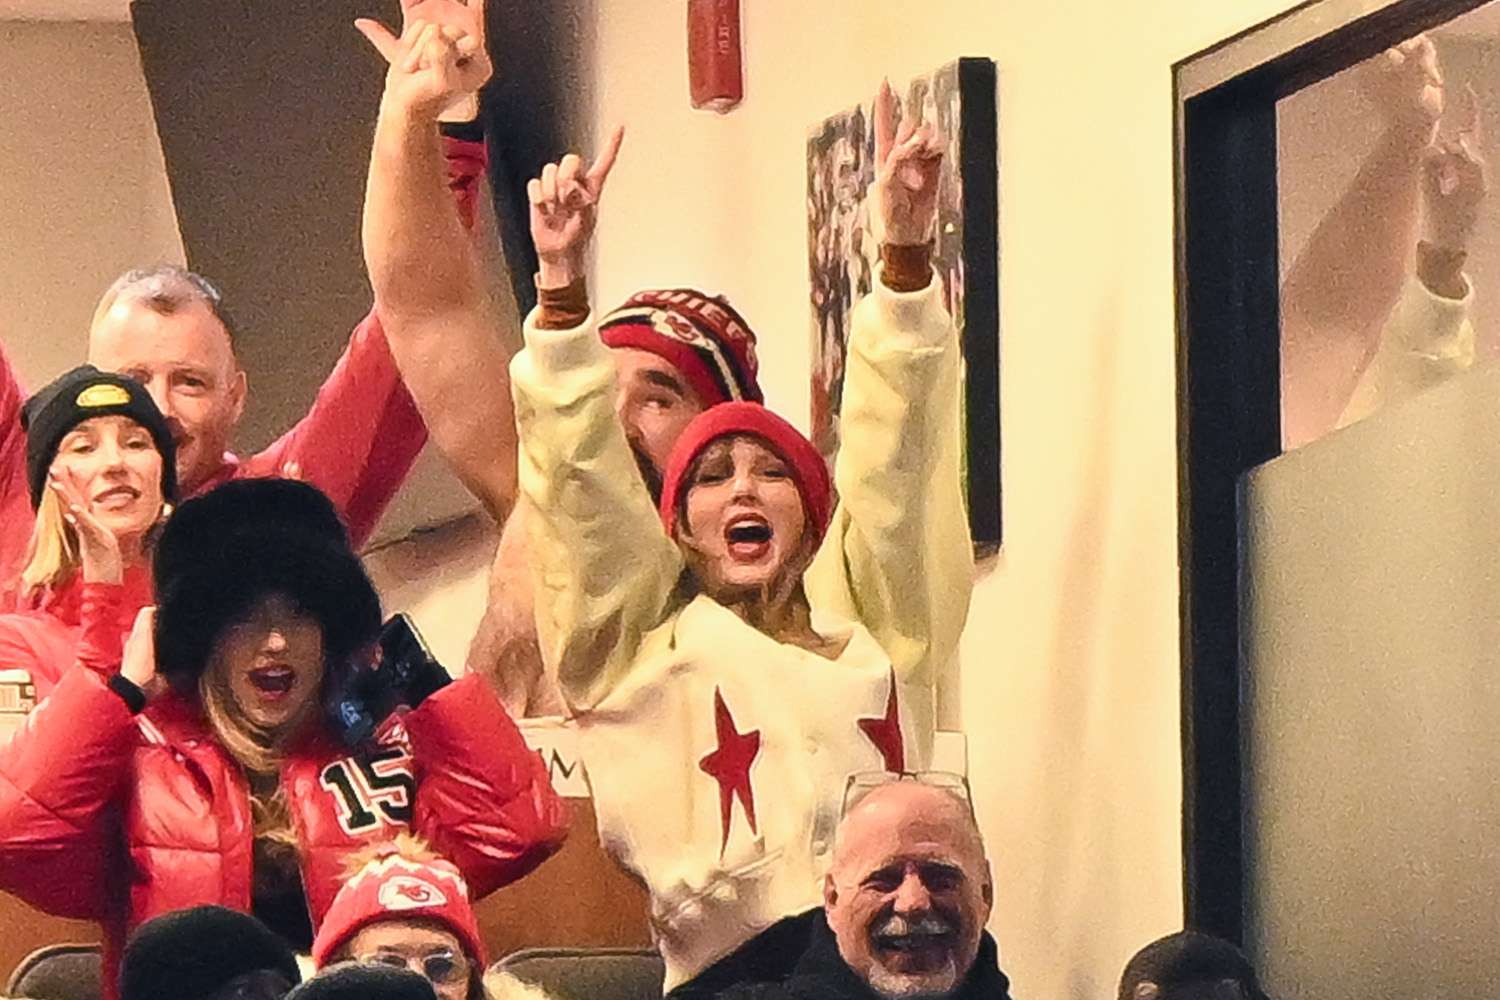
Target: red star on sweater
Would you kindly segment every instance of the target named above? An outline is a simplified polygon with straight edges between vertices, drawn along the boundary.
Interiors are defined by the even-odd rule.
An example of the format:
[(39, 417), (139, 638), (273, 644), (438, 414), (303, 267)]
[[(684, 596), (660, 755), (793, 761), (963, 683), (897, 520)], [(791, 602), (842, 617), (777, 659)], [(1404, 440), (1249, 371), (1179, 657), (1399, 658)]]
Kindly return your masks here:
[(726, 846), (731, 825), (733, 799), (738, 796), (744, 808), (752, 833), (758, 832), (755, 815), (753, 792), (750, 782), (749, 770), (759, 751), (761, 739), (759, 730), (742, 733), (738, 731), (720, 690), (715, 688), (715, 724), (718, 747), (700, 760), (699, 767), (718, 782), (720, 791), (722, 835), (721, 854)]
[(881, 753), (886, 772), (900, 772), (904, 770), (904, 745), (899, 718), (896, 679), (892, 668), (889, 691), (884, 717), (857, 719), (857, 725)]

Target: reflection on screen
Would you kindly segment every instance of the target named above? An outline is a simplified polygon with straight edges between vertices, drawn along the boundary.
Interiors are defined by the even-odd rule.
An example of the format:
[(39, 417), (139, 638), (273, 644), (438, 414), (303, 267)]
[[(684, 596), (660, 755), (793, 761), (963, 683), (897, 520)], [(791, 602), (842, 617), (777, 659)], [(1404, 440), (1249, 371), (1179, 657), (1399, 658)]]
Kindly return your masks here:
[(1283, 447), (1294, 448), (1455, 377), (1500, 353), (1500, 317), (1484, 295), (1488, 275), (1500, 275), (1500, 218), (1489, 196), (1489, 138), (1499, 127), (1500, 7), (1491, 3), (1280, 101), (1278, 108), (1278, 176), (1281, 246), (1282, 394)]

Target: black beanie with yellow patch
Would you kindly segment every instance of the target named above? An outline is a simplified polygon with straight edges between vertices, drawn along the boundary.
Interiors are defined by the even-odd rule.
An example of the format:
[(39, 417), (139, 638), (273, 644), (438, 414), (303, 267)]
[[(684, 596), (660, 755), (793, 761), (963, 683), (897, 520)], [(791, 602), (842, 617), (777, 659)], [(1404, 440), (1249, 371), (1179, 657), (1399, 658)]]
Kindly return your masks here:
[(27, 436), (26, 460), (28, 485), (33, 509), (39, 506), (46, 487), (47, 475), (59, 447), (66, 435), (84, 421), (97, 417), (119, 415), (130, 418), (149, 432), (162, 459), (161, 487), (164, 500), (175, 501), (177, 488), (176, 477), (175, 444), (165, 419), (144, 387), (128, 377), (102, 371), (91, 365), (82, 365), (62, 375), (33, 395), (22, 407), (21, 422)]

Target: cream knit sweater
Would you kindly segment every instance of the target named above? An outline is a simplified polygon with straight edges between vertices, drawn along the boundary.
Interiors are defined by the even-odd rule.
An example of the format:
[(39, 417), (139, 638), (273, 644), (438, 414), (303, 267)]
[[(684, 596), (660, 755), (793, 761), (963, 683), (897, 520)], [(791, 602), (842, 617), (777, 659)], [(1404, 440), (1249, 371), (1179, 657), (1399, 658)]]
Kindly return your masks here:
[(830, 530), (805, 580), (816, 626), (823, 634), (848, 636), (845, 652), (834, 660), (773, 641), (706, 596), (684, 596), (680, 552), (663, 531), (614, 413), (614, 363), (589, 322), (567, 331), (541, 330), (530, 317), (512, 373), (521, 443), (520, 486), (537, 515), (531, 520), (538, 630), (545, 662), (556, 675), (578, 726), (581, 754), (590, 779), (602, 843), (650, 890), (652, 927), (666, 964), (670, 990), (780, 918), (821, 904), (820, 888), (847, 775), (862, 770), (924, 767), (932, 751), (934, 670), (954, 655), (967, 611), (972, 581), (972, 551), (960, 489), (959, 345), (934, 283), (918, 293), (895, 293), (881, 285), (854, 310), (835, 480), (840, 498)]

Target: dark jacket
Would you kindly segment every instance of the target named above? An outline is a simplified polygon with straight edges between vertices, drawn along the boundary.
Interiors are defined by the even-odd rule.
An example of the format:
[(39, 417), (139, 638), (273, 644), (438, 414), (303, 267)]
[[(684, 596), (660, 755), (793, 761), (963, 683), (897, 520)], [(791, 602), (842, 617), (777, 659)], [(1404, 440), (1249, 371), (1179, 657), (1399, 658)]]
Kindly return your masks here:
[[(883, 1000), (846, 965), (838, 951), (837, 942), (820, 908), (777, 922), (742, 948), (669, 994), (670, 1000)], [(982, 934), (979, 950), (970, 972), (950, 995), (953, 1000), (1009, 1000), (1009, 981), (998, 965), (997, 947), (988, 932)]]

